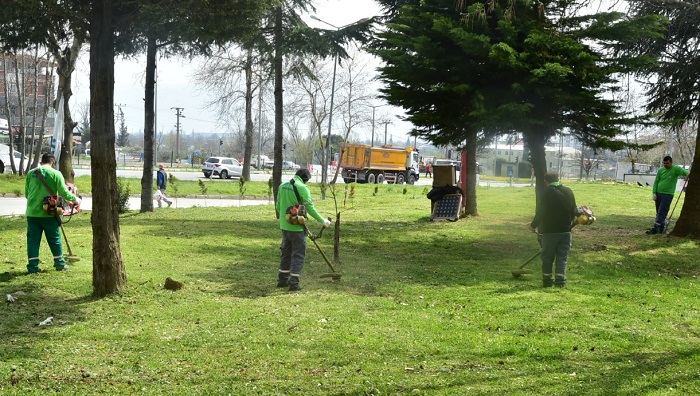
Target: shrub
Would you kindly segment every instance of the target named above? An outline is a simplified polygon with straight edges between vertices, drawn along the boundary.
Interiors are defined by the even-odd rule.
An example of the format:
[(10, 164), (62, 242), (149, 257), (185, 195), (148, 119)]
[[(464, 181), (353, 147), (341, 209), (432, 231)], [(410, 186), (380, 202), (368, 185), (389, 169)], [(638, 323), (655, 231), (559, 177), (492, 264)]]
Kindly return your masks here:
[(130, 194), (130, 188), (127, 181), (122, 177), (117, 177), (117, 201), (118, 213), (122, 214), (128, 212), (129, 209), (128, 202)]

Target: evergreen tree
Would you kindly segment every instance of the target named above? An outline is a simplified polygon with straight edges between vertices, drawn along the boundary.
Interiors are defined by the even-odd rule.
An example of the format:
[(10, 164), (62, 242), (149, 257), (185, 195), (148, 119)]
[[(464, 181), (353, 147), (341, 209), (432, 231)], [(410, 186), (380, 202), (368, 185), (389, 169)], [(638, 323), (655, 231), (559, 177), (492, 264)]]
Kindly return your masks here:
[[(408, 120), (416, 126), (413, 133), (437, 144), (466, 145), (469, 159), (474, 157), (478, 131), (487, 134), (521, 132), (527, 141), (538, 180), (538, 192), (544, 188), (542, 176), (546, 170), (544, 144), (560, 130), (566, 129), (591, 147), (622, 148), (623, 142), (614, 139), (630, 121), (609, 94), (615, 87), (614, 75), (632, 70), (648, 58), (614, 57), (611, 50), (624, 43), (635, 42), (654, 34), (659, 20), (651, 17), (629, 22), (621, 13), (605, 13), (577, 16), (575, 12), (579, 4), (573, 1), (554, 1), (500, 0), (486, 4), (473, 1), (459, 2), (457, 9), (451, 0), (407, 0), (399, 2), (380, 1), (384, 6), (387, 29), (380, 33), (375, 52), (388, 64), (380, 70), (386, 101), (405, 108)], [(467, 202), (476, 197), (470, 193), (474, 181), (468, 182)], [(474, 177), (475, 164), (469, 163), (466, 170)]]
[(119, 107), (119, 121), (120, 119), (119, 133), (117, 137), (117, 141), (116, 143), (118, 147), (129, 147), (129, 134), (127, 130), (127, 127), (125, 123), (125, 118), (124, 113), (121, 107)]
[[(637, 17), (652, 17), (660, 15), (666, 18), (668, 22), (664, 37), (659, 40), (650, 40), (637, 47), (628, 48), (630, 56), (660, 56), (660, 62), (644, 70), (646, 76), (650, 77), (646, 92), (650, 99), (647, 106), (648, 110), (660, 114), (661, 119), (669, 124), (675, 133), (694, 121), (700, 133), (700, 87), (698, 83), (700, 68), (700, 5), (697, 1), (681, 0), (667, 1), (655, 0), (631, 1), (631, 14)], [(700, 184), (695, 176), (688, 181), (684, 203), (676, 224), (670, 235), (700, 239)], [(700, 134), (698, 132), (691, 169), (693, 173), (700, 168)]]

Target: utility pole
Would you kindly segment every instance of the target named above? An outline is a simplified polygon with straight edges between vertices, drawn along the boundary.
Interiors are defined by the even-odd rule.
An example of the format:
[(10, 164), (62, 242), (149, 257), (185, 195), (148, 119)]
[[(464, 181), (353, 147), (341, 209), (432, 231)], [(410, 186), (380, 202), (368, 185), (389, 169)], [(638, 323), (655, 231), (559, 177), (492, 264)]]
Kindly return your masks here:
[(375, 111), (377, 107), (387, 106), (385, 105), (387, 104), (381, 104), (379, 105), (370, 105), (368, 106), (372, 108), (372, 129), (371, 142), (371, 146), (374, 146), (375, 126)]
[(384, 124), (385, 128), (384, 141), (384, 145), (388, 144), (387, 143), (387, 134), (388, 136), (387, 129), (388, 125), (392, 122), (388, 121), (382, 121), (384, 122), (380, 122), (380, 124)]
[(180, 118), (185, 118), (185, 116), (181, 114), (184, 109), (185, 108), (176, 107), (172, 107), (171, 110), (175, 110), (176, 112), (176, 120), (177, 118), (176, 125), (176, 154), (175, 159), (176, 157), (176, 162), (179, 162), (179, 147), (180, 125)]

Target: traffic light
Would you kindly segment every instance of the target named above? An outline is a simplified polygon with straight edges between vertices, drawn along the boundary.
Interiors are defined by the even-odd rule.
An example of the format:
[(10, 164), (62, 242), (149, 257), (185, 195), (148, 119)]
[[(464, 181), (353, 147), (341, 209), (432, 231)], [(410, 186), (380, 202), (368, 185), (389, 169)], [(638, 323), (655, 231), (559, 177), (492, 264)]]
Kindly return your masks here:
[(286, 143), (283, 143), (283, 150), (286, 150)]
[(220, 139), (220, 144), (219, 142), (220, 146), (223, 145), (223, 141), (224, 140)]
[(519, 158), (517, 155), (515, 158), (515, 162), (517, 163)]
[(532, 162), (532, 158), (531, 153), (528, 153), (528, 162)]

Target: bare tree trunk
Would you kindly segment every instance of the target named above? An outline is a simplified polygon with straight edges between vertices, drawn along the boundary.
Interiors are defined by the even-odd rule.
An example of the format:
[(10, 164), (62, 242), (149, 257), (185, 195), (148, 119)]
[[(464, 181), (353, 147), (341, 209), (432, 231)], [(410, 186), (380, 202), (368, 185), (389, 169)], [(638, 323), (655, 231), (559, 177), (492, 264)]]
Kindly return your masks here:
[(276, 202), (279, 185), (281, 184), (283, 153), (282, 147), (283, 143), (283, 87), (282, 83), (283, 77), (283, 55), (282, 51), (283, 45), (283, 5), (279, 4), (276, 8), (275, 13), (274, 43), (275, 47), (274, 68), (275, 73), (274, 80), (275, 123), (273, 159), (274, 163), (272, 174), (274, 198)]
[(30, 153), (29, 158), (31, 164), (30, 169), (38, 167), (40, 162), (41, 154), (49, 111), (55, 99), (47, 93), (53, 92), (54, 88), (53, 80), (54, 72), (53, 62), (49, 62), (45, 77), (47, 94), (44, 97), (42, 120), (38, 138), (35, 143), (33, 138), (30, 148), (32, 152)]
[(73, 146), (73, 131), (78, 124), (72, 118), (69, 104), (69, 100), (72, 96), (72, 77), (82, 44), (82, 40), (75, 38), (70, 48), (66, 48), (59, 56), (54, 55), (58, 63), (57, 72), (59, 76), (59, 93), (63, 96), (64, 112), (63, 116), (64, 128), (63, 142), (61, 150), (59, 169), (67, 182), (73, 182), (75, 173), (72, 166)]
[[(14, 157), (13, 152), (14, 146), (13, 119), (11, 109), (11, 82), (8, 76), (8, 66), (9, 64), (7, 56), (3, 51), (2, 55), (3, 69), (3, 82), (5, 101), (5, 113), (6, 111), (9, 130), (9, 136), (10, 164), (5, 164), (5, 166), (11, 166), (12, 173), (16, 173), (16, 168), (14, 164)], [(15, 61), (15, 68), (17, 66)], [(16, 61), (16, 53), (15, 55), (15, 59)]]
[[(246, 182), (250, 180), (250, 170), (254, 136), (254, 129), (252, 112), (253, 104), (253, 49), (251, 45), (250, 47), (246, 49), (245, 72), (245, 141), (244, 146), (243, 169), (242, 176)], [(260, 95), (262, 95), (262, 90), (258, 89)]]
[(154, 142), (155, 106), (156, 62), (157, 50), (156, 39), (152, 35), (148, 37), (146, 57), (146, 75), (145, 88), (144, 111), (145, 116), (144, 125), (144, 158), (141, 182), (141, 204), (140, 213), (153, 212), (154, 208), (152, 195), (153, 195)]
[[(697, 240), (700, 239), (700, 183), (696, 182), (699, 176), (693, 176), (688, 182), (685, 194), (686, 194), (683, 206), (677, 222), (670, 235), (678, 237), (689, 237)], [(691, 167), (692, 170), (700, 169), (700, 123), (698, 123), (698, 129), (693, 160)]]
[[(17, 59), (17, 55), (15, 55), (15, 82), (17, 93), (19, 117), (19, 150), (23, 155), (25, 151), (26, 134), (27, 130), (26, 123), (26, 75), (23, 71), (20, 75), (19, 70), (26, 71), (26, 55), (22, 53), (22, 65), (20, 66)], [(9, 158), (11, 158), (13, 173), (23, 174), (23, 170), (18, 165), (14, 163), (13, 155)]]
[(91, 157), (93, 201), (93, 210), (91, 219), (93, 234), (93, 295), (100, 297), (114, 293), (126, 288), (127, 279), (120, 247), (120, 231), (117, 200), (116, 159), (114, 154), (115, 142), (113, 98), (114, 90), (114, 45), (112, 15), (113, 0), (93, 2), (90, 37), (90, 120), (92, 132)]
[[(34, 63), (33, 74), (34, 79), (32, 89), (33, 90), (31, 119), (32, 131), (31, 139), (29, 139), (29, 150), (31, 151), (37, 130), (38, 95), (39, 91), (39, 79), (40, 61), (38, 53), (38, 46), (35, 50), (33, 58)], [(24, 156), (21, 156), (19, 170), (20, 168), (20, 175), (24, 169), (26, 169), (24, 162)], [(45, 94), (47, 96), (51, 95), (53, 92), (47, 90)], [(46, 58), (47, 63), (50, 61), (49, 57)], [(23, 149), (22, 154), (26, 153)]]

